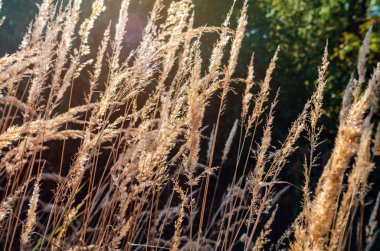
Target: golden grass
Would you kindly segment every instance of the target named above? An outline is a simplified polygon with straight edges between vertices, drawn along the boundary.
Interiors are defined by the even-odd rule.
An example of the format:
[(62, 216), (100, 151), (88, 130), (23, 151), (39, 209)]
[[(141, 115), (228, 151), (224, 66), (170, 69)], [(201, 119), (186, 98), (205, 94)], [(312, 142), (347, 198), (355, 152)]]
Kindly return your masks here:
[[(98, 18), (107, 9), (103, 0), (93, 0), (91, 16), (80, 18), (82, 0), (72, 0), (66, 5), (59, 5), (60, 1), (44, 0), (18, 51), (0, 59), (0, 102), (1, 106), (0, 161), (2, 197), (0, 208), (0, 246), (6, 250), (112, 250), (232, 250), (239, 244), (246, 250), (280, 249), (284, 247), (294, 250), (343, 250), (350, 244), (356, 212), (362, 209), (369, 187), (368, 178), (374, 167), (373, 156), (379, 155), (380, 126), (375, 126), (373, 117), (380, 80), (380, 63), (366, 85), (366, 59), (369, 49), (371, 29), (367, 34), (359, 54), (357, 79), (353, 75), (344, 96), (335, 146), (314, 192), (310, 183), (311, 170), (318, 165), (321, 128), (318, 121), (323, 113), (322, 107), (329, 66), (327, 47), (320, 67), (315, 91), (299, 116), (289, 128), (288, 135), (278, 149), (273, 150), (272, 131), (279, 91), (270, 102), (270, 83), (275, 70), (280, 48), (276, 52), (261, 83), (255, 80), (253, 55), (245, 79), (234, 78), (247, 23), (248, 0), (244, 1), (236, 28), (230, 27), (235, 1), (221, 27), (194, 27), (194, 6), (192, 0), (177, 0), (166, 9), (160, 0), (156, 0), (139, 45), (127, 59), (121, 59), (124, 37), (128, 35), (129, 0), (122, 0), (117, 25), (108, 24), (98, 49), (89, 47), (89, 38)], [(277, 200), (289, 187), (277, 193), (277, 187), (288, 182), (280, 180), (279, 175), (297, 148), (297, 140), (305, 134), (310, 144), (309, 151), (305, 156), (302, 212), (279, 240), (271, 240), (270, 236), (278, 211)], [(378, 199), (366, 228), (361, 217), (356, 245), (361, 248), (374, 245)], [(238, 84), (246, 87), (241, 99), (242, 110), (238, 118), (226, 118), (228, 96)], [(230, 160), (235, 160), (233, 174), (221, 200), (217, 188), (222, 170)], [(208, 60), (201, 51), (202, 39), (208, 32), (220, 35)], [(219, 107), (211, 134), (206, 136), (205, 116), (209, 105)], [(228, 137), (224, 138), (220, 131), (227, 119), (235, 121)], [(73, 93), (86, 90), (80, 105), (75, 105)], [(47, 152), (54, 155), (54, 164), (45, 159)], [(90, 76), (85, 82), (79, 80), (88, 71)], [(253, 86), (258, 86), (258, 93), (252, 93)], [(210, 184), (215, 175), (216, 188)], [(219, 101), (211, 101), (219, 93)]]

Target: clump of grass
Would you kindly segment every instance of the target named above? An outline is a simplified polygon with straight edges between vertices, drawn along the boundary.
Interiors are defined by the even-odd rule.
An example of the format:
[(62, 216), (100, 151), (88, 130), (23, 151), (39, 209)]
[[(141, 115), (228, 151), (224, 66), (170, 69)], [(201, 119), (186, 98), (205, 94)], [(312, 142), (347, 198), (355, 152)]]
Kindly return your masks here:
[[(367, 34), (360, 52), (358, 66), (358, 79), (353, 75), (345, 94), (334, 148), (314, 192), (311, 183), (311, 170), (318, 165), (321, 128), (318, 122), (323, 113), (322, 107), (329, 66), (327, 45), (320, 68), (315, 91), (289, 129), (287, 137), (279, 147), (274, 148), (272, 133), (277, 102), (281, 97), (279, 90), (272, 101), (270, 97), (272, 76), (275, 70), (280, 48), (275, 53), (262, 82), (255, 79), (253, 55), (245, 79), (234, 78), (247, 23), (248, 0), (244, 0), (236, 28), (230, 26), (236, 0), (221, 27), (194, 27), (194, 6), (191, 0), (173, 1), (167, 9), (160, 0), (156, 0), (139, 45), (126, 59), (122, 57), (124, 36), (128, 36), (129, 0), (122, 0), (116, 26), (108, 25), (98, 48), (89, 47), (89, 38), (98, 18), (107, 8), (103, 0), (93, 1), (91, 16), (81, 17), (82, 0), (73, 0), (65, 4), (60, 1), (44, 0), (18, 51), (0, 59), (0, 98), (1, 108), (0, 161), (2, 197), (0, 208), (0, 245), (3, 249), (64, 250), (231, 250), (242, 244), (245, 250), (278, 249), (284, 245), (293, 250), (342, 250), (351, 245), (358, 208), (362, 209), (369, 189), (368, 178), (374, 168), (373, 157), (379, 154), (379, 125), (374, 133), (374, 112), (380, 80), (380, 65), (375, 69), (366, 87), (366, 63), (371, 31)], [(276, 193), (277, 187), (288, 182), (280, 180), (280, 173), (297, 149), (297, 141), (305, 133), (310, 145), (304, 164), (305, 184), (301, 189), (304, 194), (301, 213), (278, 241), (269, 239), (280, 208), (277, 204), (279, 197), (288, 190), (289, 186)], [(376, 237), (376, 213), (379, 203), (377, 199), (367, 228), (360, 217), (356, 246), (370, 248)], [(228, 96), (239, 85), (246, 87), (241, 97), (242, 111), (237, 118), (226, 117)], [(208, 32), (220, 35), (208, 60), (201, 51), (202, 39)], [(211, 134), (206, 134), (205, 118), (209, 106), (219, 107)], [(235, 168), (228, 187), (220, 188), (221, 169), (227, 168), (227, 163)], [(227, 138), (220, 133), (227, 119), (235, 121)], [(74, 93), (83, 91), (82, 100), (74, 100)], [(344, 189), (344, 176), (348, 174), (347, 189)], [(54, 156), (53, 164), (46, 159), (49, 154)], [(259, 91), (255, 94), (251, 91), (257, 84)], [(90, 76), (82, 84), (87, 71)], [(225, 146), (220, 153), (219, 145)], [(225, 195), (217, 194), (222, 189)]]

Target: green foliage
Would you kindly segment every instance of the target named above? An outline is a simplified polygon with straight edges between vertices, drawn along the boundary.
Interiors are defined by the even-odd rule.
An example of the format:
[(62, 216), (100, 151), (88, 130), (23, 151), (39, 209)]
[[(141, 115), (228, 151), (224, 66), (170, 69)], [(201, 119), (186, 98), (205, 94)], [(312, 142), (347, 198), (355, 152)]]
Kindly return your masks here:
[[(272, 1), (264, 0), (250, 1), (249, 24), (243, 55), (244, 57), (239, 72), (243, 72), (252, 52), (255, 52), (255, 67), (257, 79), (261, 79), (264, 74), (267, 64), (279, 44), (282, 52), (279, 59), (279, 70), (275, 76), (273, 88), (281, 88), (282, 94), (279, 107), (283, 109), (279, 113), (279, 120), (287, 122), (298, 114), (297, 103), (304, 102), (308, 98), (316, 80), (316, 69), (320, 62), (324, 47), (328, 40), (331, 64), (327, 89), (327, 96), (325, 100), (325, 107), (331, 107), (325, 113), (331, 122), (326, 125), (328, 131), (334, 133), (336, 126), (341, 97), (348, 80), (350, 73), (356, 70), (357, 57), (360, 45), (365, 33), (371, 25), (374, 25), (369, 62), (369, 70), (373, 68), (375, 63), (380, 60), (380, 36), (379, 25), (380, 1), (358, 0), (277, 0)], [(202, 13), (197, 16), (204, 22), (210, 24), (220, 23), (220, 13), (227, 12), (231, 5), (231, 1), (212, 0), (208, 1), (198, 0), (196, 6), (200, 7)]]

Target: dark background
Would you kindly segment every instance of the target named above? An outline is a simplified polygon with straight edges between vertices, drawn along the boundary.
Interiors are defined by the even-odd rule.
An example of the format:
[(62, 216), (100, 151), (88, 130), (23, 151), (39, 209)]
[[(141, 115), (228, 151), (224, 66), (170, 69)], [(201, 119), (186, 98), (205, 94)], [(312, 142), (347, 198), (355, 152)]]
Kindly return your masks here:
[[(290, 126), (302, 109), (305, 102), (311, 95), (317, 75), (317, 68), (320, 64), (327, 39), (330, 63), (327, 88), (324, 101), (325, 111), (320, 123), (325, 128), (322, 137), (325, 142), (318, 148), (321, 154), (320, 165), (312, 171), (314, 185), (332, 149), (337, 127), (342, 94), (351, 75), (355, 72), (359, 47), (367, 29), (374, 24), (368, 63), (368, 77), (376, 63), (380, 61), (380, 0), (338, 0), (334, 1), (324, 0), (250, 0), (249, 15), (249, 23), (241, 54), (236, 76), (245, 78), (251, 53), (255, 52), (255, 80), (263, 80), (268, 65), (276, 49), (280, 44), (281, 50), (271, 86), (273, 94), (281, 87), (280, 101), (276, 111), (276, 117), (274, 127), (274, 143), (283, 140)], [(1, 16), (6, 16), (5, 22), (0, 29), (0, 55), (13, 52), (17, 49), (22, 37), (37, 11), (38, 0), (5, 0)], [(233, 1), (229, 0), (195, 0), (195, 25), (220, 26)], [(124, 55), (137, 46), (148, 14), (153, 4), (154, 0), (132, 0), (130, 21), (127, 28), (129, 34), (126, 38)], [(275, 222), (274, 235), (280, 234), (299, 212), (299, 205), (293, 203), (302, 199), (302, 192), (292, 188), (281, 198), (280, 205), (284, 205), (279, 218)], [(308, 151), (306, 141), (300, 139), (299, 148), (283, 171), (282, 179), (290, 182), (299, 187), (303, 184), (302, 166), (304, 154)], [(105, 14), (97, 21), (94, 33), (90, 39), (90, 48), (97, 48), (109, 19), (116, 20), (119, 9), (120, 0), (110, 0), (105, 2), (108, 8)], [(241, 106), (241, 95), (230, 94), (227, 104), (227, 110), (223, 118), (220, 137), (226, 139), (235, 120), (239, 118)], [(367, 199), (372, 202), (380, 188), (380, 179), (379, 168), (370, 176), (373, 187)], [(221, 188), (228, 184), (233, 171), (233, 164), (237, 159), (230, 157), (222, 174)], [(203, 38), (203, 51), (206, 56), (210, 53), (217, 36), (210, 35)], [(215, 111), (219, 106), (212, 106), (208, 108), (205, 124), (212, 124), (215, 118)], [(90, 0), (84, 0), (83, 16), (90, 13)], [(234, 15), (234, 25), (238, 16), (242, 0), (239, 0)], [(236, 93), (241, 93), (243, 86), (235, 85)], [(219, 153), (223, 150), (224, 144), (219, 144)], [(230, 156), (237, 155), (232, 149)]]

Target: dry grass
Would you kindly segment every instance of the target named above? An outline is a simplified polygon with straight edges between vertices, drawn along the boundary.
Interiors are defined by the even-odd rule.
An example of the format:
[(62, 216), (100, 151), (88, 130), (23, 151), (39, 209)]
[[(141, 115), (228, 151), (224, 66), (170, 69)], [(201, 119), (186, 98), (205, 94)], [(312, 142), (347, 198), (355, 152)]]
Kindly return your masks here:
[[(343, 250), (352, 243), (353, 235), (357, 235), (355, 244), (358, 248), (371, 247), (376, 239), (378, 197), (366, 228), (363, 216), (356, 225), (358, 210), (363, 210), (366, 195), (369, 190), (368, 177), (374, 169), (373, 156), (379, 155), (380, 126), (376, 127), (373, 115), (380, 83), (380, 63), (366, 84), (366, 63), (371, 31), (367, 35), (360, 51), (357, 78), (353, 75), (344, 97), (334, 149), (315, 190), (311, 188), (311, 170), (319, 164), (318, 147), (320, 143), (321, 129), (318, 121), (323, 113), (322, 107), (329, 66), (327, 47), (320, 67), (315, 91), (299, 116), (290, 127), (284, 142), (276, 149), (272, 149), (272, 130), (279, 93), (270, 101), (270, 84), (280, 48), (276, 52), (262, 82), (256, 82), (254, 75), (254, 56), (249, 66), (246, 79), (234, 78), (247, 23), (248, 0), (244, 1), (236, 28), (231, 27), (231, 18), (235, 2), (221, 27), (194, 27), (194, 7), (191, 0), (174, 1), (167, 9), (156, 0), (139, 46), (124, 60), (121, 56), (129, 13), (129, 0), (122, 0), (117, 23), (106, 28), (99, 48), (91, 48), (88, 41), (97, 19), (106, 10), (104, 0), (93, 1), (91, 16), (80, 18), (82, 0), (73, 0), (65, 5), (53, 0), (44, 0), (18, 51), (0, 59), (0, 140), (1, 162), (0, 246), (8, 250), (232, 250), (240, 244), (245, 250), (280, 249), (284, 247), (294, 250)], [(305, 184), (301, 189), (304, 195), (301, 214), (278, 241), (269, 239), (278, 211), (277, 201), (290, 187), (277, 192), (284, 182), (279, 179), (281, 171), (297, 148), (296, 142), (304, 133), (310, 144), (304, 163)], [(227, 118), (225, 114), (229, 95), (239, 84), (246, 88), (241, 98), (242, 110), (238, 118)], [(233, 174), (221, 200), (217, 190), (222, 168), (235, 159)], [(201, 52), (202, 38), (208, 33), (220, 35), (209, 60)], [(204, 120), (210, 105), (219, 108), (210, 136), (206, 136)], [(226, 119), (236, 120), (227, 138), (220, 133)], [(73, 93), (85, 90), (81, 105), (75, 105)], [(91, 75), (85, 82), (78, 80), (87, 73)], [(256, 84), (259, 89), (257, 95), (251, 92)], [(48, 154), (53, 155), (54, 163), (47, 159)], [(210, 184), (215, 175), (216, 188)], [(210, 100), (220, 94), (218, 102)], [(354, 225), (362, 229), (356, 232)], [(225, 149), (219, 152), (220, 144)]]

